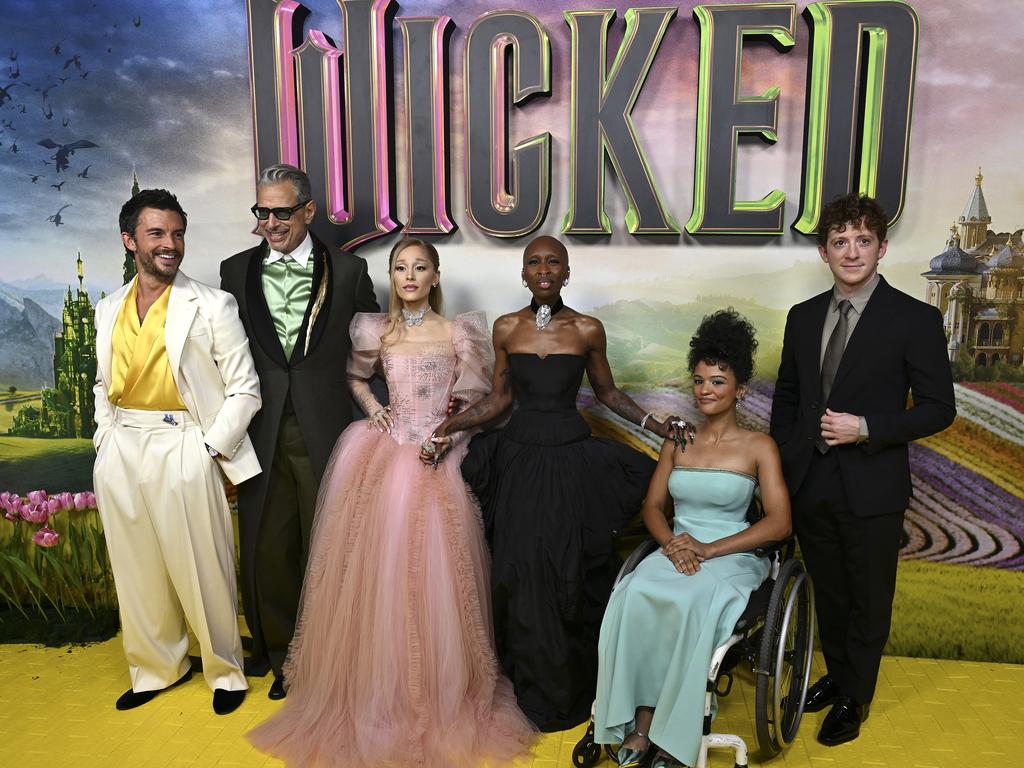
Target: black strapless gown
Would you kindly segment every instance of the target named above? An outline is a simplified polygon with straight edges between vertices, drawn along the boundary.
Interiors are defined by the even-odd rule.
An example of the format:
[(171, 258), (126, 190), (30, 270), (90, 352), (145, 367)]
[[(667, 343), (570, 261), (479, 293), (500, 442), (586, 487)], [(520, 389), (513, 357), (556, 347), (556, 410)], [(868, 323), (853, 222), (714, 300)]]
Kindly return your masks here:
[(619, 564), (609, 532), (638, 512), (656, 463), (651, 458), (612, 440), (592, 437), (589, 427), (575, 406), (585, 367), (585, 357), (566, 354), (512, 354), (510, 366), (517, 407), (504, 429), (474, 437), (462, 466), (463, 475), (480, 502), (488, 541), (493, 555), (491, 584), (497, 654), (504, 670), (513, 683), (520, 708), (544, 732), (572, 728), (589, 717), (596, 687), (598, 638), (601, 620)]

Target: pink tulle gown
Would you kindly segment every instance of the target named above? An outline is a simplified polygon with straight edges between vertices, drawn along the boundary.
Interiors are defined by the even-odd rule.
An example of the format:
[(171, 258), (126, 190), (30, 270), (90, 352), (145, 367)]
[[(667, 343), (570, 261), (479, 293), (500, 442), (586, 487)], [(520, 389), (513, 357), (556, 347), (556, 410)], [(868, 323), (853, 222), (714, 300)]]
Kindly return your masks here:
[(368, 427), (365, 420), (353, 424), (340, 436), (321, 485), (298, 624), (284, 670), (288, 694), (279, 712), (247, 735), (254, 746), (295, 766), (424, 766), (431, 767), (501, 765), (527, 753), (537, 733), (516, 706), (510, 682), (499, 671), (494, 652), (488, 584), (489, 563), (479, 510), (463, 483), (459, 465), (467, 447), (463, 437), (435, 470), (419, 461), (419, 445), (446, 416), (450, 397), (473, 403), (489, 391), (493, 354), (483, 313), (459, 314), (452, 323), (452, 342), (380, 344), (388, 316), (359, 313), (351, 324), (353, 347), (348, 369), (358, 398), (365, 404), (370, 390), (361, 383), (382, 370), (388, 386), (394, 427), (389, 435)]

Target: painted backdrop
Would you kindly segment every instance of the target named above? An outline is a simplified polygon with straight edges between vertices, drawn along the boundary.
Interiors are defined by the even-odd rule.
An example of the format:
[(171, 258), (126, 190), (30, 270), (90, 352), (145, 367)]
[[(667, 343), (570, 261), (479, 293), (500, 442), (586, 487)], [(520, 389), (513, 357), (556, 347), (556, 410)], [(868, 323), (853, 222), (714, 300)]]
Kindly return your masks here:
[[(116, 213), (136, 185), (174, 190), (190, 216), (184, 269), (192, 276), (216, 285), (219, 260), (252, 245), (255, 154), (250, 59), (264, 61), (274, 53), (258, 39), (250, 53), (250, 18), (273, 16), (273, 0), (185, 0), (173, 3), (2, 1), (0, 15), (0, 492), (85, 492), (91, 488), (92, 306), (126, 279)], [(895, 286), (940, 308), (946, 319), (960, 415), (949, 430), (912, 446), (915, 497), (908, 512), (891, 653), (1024, 662), (1024, 642), (1018, 633), (992, 629), (1024, 624), (1020, 595), (1024, 589), (1024, 301), (1022, 297), (1024, 200), (1019, 153), (1024, 85), (1017, 62), (1024, 18), (1007, 3), (914, 2), (919, 26), (905, 186), (882, 272)], [(566, 300), (605, 321), (615, 377), (648, 409), (694, 416), (684, 363), (689, 338), (703, 314), (731, 304), (755, 322), (761, 342), (754, 395), (744, 400), (742, 420), (765, 430), (787, 308), (831, 284), (811, 240), (792, 227), (804, 210), (808, 110), (812, 12), (797, 4), (790, 42), (749, 40), (740, 59), (740, 96), (755, 97), (778, 87), (775, 142), (739, 142), (730, 179), (734, 200), (770, 200), (781, 213), (781, 234), (689, 234), (684, 225), (694, 217), (696, 148), (704, 138), (701, 129), (701, 12), (685, 2), (668, 12), (630, 117), (663, 211), (682, 232), (658, 236), (629, 234), (630, 191), (609, 161), (604, 170), (604, 209), (612, 232), (598, 236), (567, 235), (574, 278)], [(481, 307), (493, 318), (526, 302), (518, 277), (524, 237), (494, 237), (467, 210), (466, 33), (481, 15), (502, 7), (491, 2), (402, 2), (369, 43), (394, 59), (389, 81), (392, 134), (383, 120), (391, 184), (389, 218), (395, 228), (410, 218), (408, 98), (403, 60), (403, 18), (449, 16), (447, 106), (447, 212), (455, 231), (437, 238), (450, 314)], [(532, 233), (559, 235), (575, 200), (572, 27), (563, 12), (592, 8), (580, 0), (557, 3), (518, 0), (514, 10), (536, 19), (550, 46), (550, 89), (508, 110), (507, 147), (542, 132), (549, 134), (549, 202)], [(344, 47), (343, 14), (331, 0), (308, 0), (303, 36)], [(368, 262), (381, 299), (386, 299), (386, 253), (401, 230), (385, 229), (357, 247)], [(655, 450), (649, 439), (583, 394), (594, 430)], [(624, 40), (629, 5), (616, 1), (617, 17), (607, 25), (607, 67)]]

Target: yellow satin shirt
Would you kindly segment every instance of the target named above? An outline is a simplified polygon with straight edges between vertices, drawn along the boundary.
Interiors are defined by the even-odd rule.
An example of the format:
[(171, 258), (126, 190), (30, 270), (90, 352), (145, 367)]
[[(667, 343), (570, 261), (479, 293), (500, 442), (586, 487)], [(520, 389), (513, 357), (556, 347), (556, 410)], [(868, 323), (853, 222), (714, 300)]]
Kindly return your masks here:
[(112, 371), (108, 399), (114, 404), (123, 408), (158, 411), (187, 410), (173, 378), (165, 343), (165, 327), (170, 291), (170, 285), (149, 309), (143, 322), (139, 321), (136, 297), (137, 282), (133, 283), (119, 311), (112, 335)]

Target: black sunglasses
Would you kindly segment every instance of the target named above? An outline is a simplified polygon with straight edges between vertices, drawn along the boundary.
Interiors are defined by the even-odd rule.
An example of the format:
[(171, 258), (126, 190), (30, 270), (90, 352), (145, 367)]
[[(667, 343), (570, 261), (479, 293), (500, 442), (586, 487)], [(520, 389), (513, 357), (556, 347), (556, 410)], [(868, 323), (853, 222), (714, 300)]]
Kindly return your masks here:
[(290, 219), (292, 214), (310, 202), (310, 200), (299, 203), (292, 207), (284, 207), (270, 208), (253, 205), (250, 209), (257, 219), (263, 221), (268, 219), (272, 213), (278, 220), (285, 221)]

